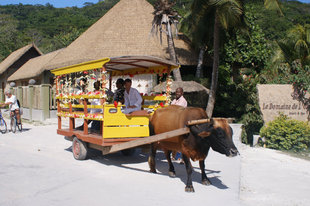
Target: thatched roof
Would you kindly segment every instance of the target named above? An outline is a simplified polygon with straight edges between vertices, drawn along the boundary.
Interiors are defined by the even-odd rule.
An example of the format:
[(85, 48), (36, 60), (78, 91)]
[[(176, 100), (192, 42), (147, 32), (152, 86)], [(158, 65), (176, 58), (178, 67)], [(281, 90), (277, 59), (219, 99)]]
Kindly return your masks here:
[[(193, 92), (205, 91), (208, 93), (209, 93), (209, 89), (206, 88), (202, 85), (194, 81), (173, 81), (171, 87), (172, 92), (175, 92), (176, 89), (180, 87), (183, 88), (183, 91), (188, 93)], [(166, 90), (166, 82), (162, 82), (161, 84), (155, 86), (153, 90), (157, 93), (160, 93)]]
[(0, 75), (4, 72), (20, 58), (28, 51), (32, 48), (34, 48), (41, 56), (42, 54), (42, 53), (34, 44), (30, 44), (17, 50), (13, 52), (5, 59), (0, 63)]
[(44, 55), (33, 58), (28, 61), (14, 73), (8, 78), (8, 81), (13, 81), (17, 80), (26, 79), (38, 76), (39, 75), (46, 70), (43, 67), (52, 59), (63, 49), (62, 49), (51, 52)]
[[(154, 11), (153, 6), (145, 0), (121, 0), (102, 17), (66, 48), (55, 57), (46, 67), (46, 69), (53, 69), (67, 66), (93, 60), (100, 59), (105, 57), (126, 56), (153, 56), (165, 59), (169, 59), (169, 55), (167, 47), (167, 41), (164, 34), (163, 43), (161, 46), (159, 37), (151, 37), (150, 32), (152, 25), (153, 16), (152, 12)], [(176, 51), (180, 64), (187, 65), (191, 65), (196, 64), (196, 58), (191, 50), (189, 44), (180, 39), (175, 41)]]

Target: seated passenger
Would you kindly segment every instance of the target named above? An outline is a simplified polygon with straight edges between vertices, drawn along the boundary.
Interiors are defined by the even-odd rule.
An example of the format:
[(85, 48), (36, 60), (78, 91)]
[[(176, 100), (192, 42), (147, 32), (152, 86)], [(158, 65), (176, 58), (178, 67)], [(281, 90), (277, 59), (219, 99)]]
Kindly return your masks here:
[[(100, 130), (100, 121), (94, 120), (88, 120), (87, 122), (88, 126), (91, 122), (91, 129), (94, 130)], [(101, 105), (103, 104), (103, 100), (101, 99), (89, 99), (91, 105)], [(99, 91), (100, 91), (100, 83), (101, 82), (97, 81), (95, 82), (94, 83), (94, 92)], [(102, 109), (100, 109), (92, 108), (91, 110), (90, 108), (90, 113), (93, 114), (98, 113), (102, 113)], [(75, 129), (79, 130), (83, 130), (84, 128), (84, 124), (83, 124)], [(82, 110), (84, 110), (83, 108)]]
[(126, 79), (125, 82), (125, 89), (124, 96), (125, 104), (126, 108), (124, 109), (123, 113), (128, 114), (134, 111), (142, 110), (141, 109), (142, 98), (141, 96), (137, 89), (133, 88), (131, 88), (132, 83), (131, 79)]
[(124, 80), (122, 78), (118, 78), (120, 79), (117, 79), (116, 84), (117, 89), (114, 94), (113, 99), (113, 101), (120, 102), (123, 104), (124, 104), (124, 94), (125, 90), (124, 85)]
[(187, 102), (185, 98), (183, 96), (184, 92), (183, 94), (183, 88), (179, 87), (178, 89), (177, 87), (175, 94), (176, 98), (172, 101), (171, 105), (177, 105), (185, 107), (187, 107)]
[[(87, 123), (90, 124), (88, 123), (92, 122), (91, 127), (92, 130), (100, 130), (100, 121), (94, 120), (91, 121)], [(101, 105), (103, 104), (103, 100), (101, 99), (90, 99), (91, 103), (91, 105)], [(99, 91), (100, 91), (100, 82), (98, 81), (97, 80), (94, 84), (94, 92)], [(92, 108), (90, 111), (91, 114), (102, 113), (102, 109)]]

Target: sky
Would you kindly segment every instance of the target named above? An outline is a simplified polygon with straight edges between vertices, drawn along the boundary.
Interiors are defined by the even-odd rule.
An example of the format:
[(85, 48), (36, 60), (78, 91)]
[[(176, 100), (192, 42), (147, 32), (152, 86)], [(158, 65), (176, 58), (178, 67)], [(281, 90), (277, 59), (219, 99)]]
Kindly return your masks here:
[(48, 3), (52, 4), (53, 6), (57, 8), (70, 7), (76, 6), (79, 7), (83, 7), (84, 3), (87, 2), (96, 3), (100, 0), (0, 0), (0, 5), (17, 4), (21, 3), (24, 4), (33, 4), (31, 5), (39, 4), (44, 5)]
[[(44, 5), (48, 3), (52, 4), (54, 7), (59, 8), (76, 6), (79, 7), (83, 7), (83, 6), (85, 2), (97, 3), (99, 1), (97, 0), (0, 0), (0, 5), (15, 4), (20, 4), (18, 3), (26, 4), (30, 4), (34, 5), (36, 4), (40, 4)], [(299, 0), (300, 2), (309, 3), (310, 3), (310, 0)]]

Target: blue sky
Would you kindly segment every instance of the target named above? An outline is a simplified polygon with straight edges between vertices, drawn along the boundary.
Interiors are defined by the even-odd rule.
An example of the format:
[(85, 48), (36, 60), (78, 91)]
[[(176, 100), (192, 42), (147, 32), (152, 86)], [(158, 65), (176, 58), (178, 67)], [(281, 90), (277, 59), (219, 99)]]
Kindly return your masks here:
[[(73, 7), (71, 6), (83, 7), (84, 2), (98, 3), (98, 0), (0, 0), (0, 5), (15, 4), (20, 4), (18, 3), (27, 4), (39, 4), (46, 5), (44, 4), (48, 3), (52, 4), (55, 7), (59, 8), (66, 7)], [(310, 3), (310, 0), (298, 0), (305, 3)]]
[(44, 4), (48, 3), (52, 4), (55, 7), (59, 8), (66, 7), (73, 7), (71, 6), (83, 7), (84, 2), (98, 3), (98, 0), (0, 0), (0, 5), (17, 4), (21, 3), (24, 4), (33, 4), (31, 5), (39, 4), (46, 5)]

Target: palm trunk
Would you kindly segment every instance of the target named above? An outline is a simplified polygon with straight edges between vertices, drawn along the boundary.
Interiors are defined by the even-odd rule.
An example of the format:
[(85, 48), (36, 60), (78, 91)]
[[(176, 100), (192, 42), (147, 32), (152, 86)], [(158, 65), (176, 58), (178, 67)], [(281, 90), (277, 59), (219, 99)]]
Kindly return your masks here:
[(213, 44), (214, 50), (213, 67), (212, 76), (211, 88), (210, 90), (208, 102), (207, 106), (206, 111), (208, 117), (211, 118), (213, 113), (215, 103), (216, 93), (218, 81), (218, 76), (219, 58), (219, 23), (218, 18), (219, 17), (215, 16), (214, 29), (214, 40)]
[(200, 48), (199, 56), (198, 59), (198, 63), (197, 65), (195, 77), (200, 78), (201, 78), (202, 74), (202, 70), (201, 70), (203, 62), (204, 56), (205, 48), (204, 46)]
[[(174, 62), (178, 64), (179, 64), (178, 60), (176, 56), (175, 48), (173, 39), (172, 35), (171, 28), (169, 21), (168, 21), (166, 25), (167, 30), (168, 34), (167, 36), (168, 48), (170, 56), (170, 59)], [(174, 79), (177, 81), (182, 81), (181, 75), (180, 73), (180, 69), (174, 69), (173, 71)]]

